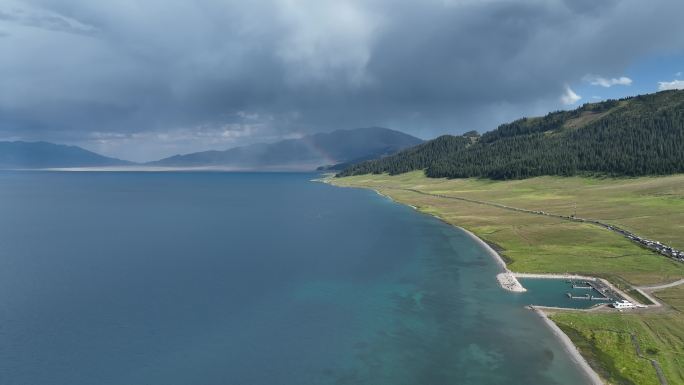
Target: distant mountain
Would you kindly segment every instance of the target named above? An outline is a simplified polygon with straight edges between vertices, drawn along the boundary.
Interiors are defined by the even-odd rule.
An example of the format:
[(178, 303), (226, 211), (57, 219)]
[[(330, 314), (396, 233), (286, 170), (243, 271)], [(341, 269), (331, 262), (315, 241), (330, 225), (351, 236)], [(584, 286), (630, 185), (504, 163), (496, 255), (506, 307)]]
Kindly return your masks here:
[(482, 177), (494, 179), (518, 179), (543, 175), (563, 175), (593, 174), (616, 176), (660, 175), (684, 172), (684, 91), (674, 90), (622, 99), (586, 104), (576, 110), (554, 112), (542, 117), (521, 119), (501, 126), (478, 137), (472, 134), (461, 136), (444, 136), (382, 159), (363, 162), (347, 168), (338, 175), (345, 176), (372, 173), (398, 174), (413, 170), (425, 170), (426, 176), (451, 178)]
[(130, 165), (132, 163), (122, 160), (103, 156), (76, 146), (71, 146), (42, 142), (6, 141), (0, 143), (0, 168), (5, 169), (28, 168), (26, 169), (43, 168), (90, 167)]
[(269, 144), (258, 144), (234, 148), (223, 151), (207, 151), (174, 156), (147, 164), (153, 166), (176, 167), (230, 167), (250, 169), (284, 169), (313, 170), (320, 166), (348, 162), (354, 160), (371, 159), (389, 155), (406, 148), (422, 143), (422, 140), (401, 132), (384, 128), (372, 127), (313, 134), (299, 139), (285, 140)]

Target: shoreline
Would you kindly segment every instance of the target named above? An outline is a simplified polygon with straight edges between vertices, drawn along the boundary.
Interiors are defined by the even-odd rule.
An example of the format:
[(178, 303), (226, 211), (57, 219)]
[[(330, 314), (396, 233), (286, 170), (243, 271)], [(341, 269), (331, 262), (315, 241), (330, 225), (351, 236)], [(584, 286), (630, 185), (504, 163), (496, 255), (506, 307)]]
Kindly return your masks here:
[(502, 288), (510, 292), (519, 293), (525, 292), (528, 290), (522, 286), (513, 272), (508, 269), (506, 263), (499, 253), (483, 240), (467, 229), (457, 226), (452, 225), (465, 233), (473, 240), (481, 246), (495, 261), (504, 271), (496, 275), (496, 278)]
[[(503, 289), (513, 292), (523, 292), (528, 291), (519, 283), (518, 278), (561, 279), (579, 279), (600, 280), (613, 289), (624, 295), (624, 292), (616, 288), (609, 282), (600, 278), (569, 274), (551, 274), (517, 273), (511, 272), (507, 267), (506, 263), (499, 253), (483, 240), (470, 231), (464, 228), (449, 224), (463, 231), (472, 239), (485, 249), (488, 253), (505, 272), (497, 274), (497, 280)], [(595, 385), (605, 385), (605, 383), (595, 370), (590, 366), (588, 362), (581, 354), (570, 338), (562, 331), (559, 326), (550, 319), (542, 307), (529, 305), (529, 309), (533, 310), (561, 344), (572, 360), (585, 375), (590, 384)], [(546, 308), (550, 310), (564, 311), (569, 309), (561, 308)], [(630, 296), (625, 296), (635, 303)], [(656, 306), (660, 306), (660, 303), (654, 302)], [(512, 281), (507, 281), (507, 279), (512, 279)]]
[(577, 348), (570, 339), (547, 315), (543, 310), (531, 305), (529, 308), (535, 312), (552, 332), (556, 338), (560, 341), (566, 351), (575, 363), (575, 364), (579, 366), (593, 385), (604, 385), (604, 383), (600, 376), (595, 372), (581, 354)]
[[(496, 275), (496, 278), (501, 288), (510, 292), (517, 293), (521, 293), (527, 291), (518, 280), (516, 274), (509, 270), (505, 261), (497, 251), (492, 248), (489, 244), (470, 231), (462, 227), (450, 223), (437, 215), (420, 212), (423, 214), (430, 215), (448, 225), (456, 228), (464, 232), (469, 237), (478, 244), (493, 258), (496, 263), (503, 271)], [(378, 195), (395, 203), (407, 206), (419, 212), (421, 211), (416, 206), (400, 202), (374, 188), (369, 188)], [(328, 178), (324, 178), (320, 182), (333, 185)], [(335, 186), (339, 188), (344, 186)]]
[[(499, 267), (504, 270), (496, 276), (501, 288), (510, 292), (523, 292), (527, 290), (518, 282), (517, 277), (556, 279), (567, 277), (577, 277), (582, 280), (578, 275), (544, 274), (520, 273), (514, 273), (509, 270), (506, 263), (499, 253), (483, 240), (470, 231), (464, 228), (450, 223), (435, 214), (427, 214), (436, 218), (449, 225), (461, 230), (469, 237), (481, 246), (494, 260)], [(569, 355), (572, 360), (583, 373), (592, 385), (606, 385), (600, 376), (596, 373), (569, 338), (547, 315), (543, 310), (532, 305), (528, 307), (541, 317), (543, 323), (550, 329), (552, 333), (561, 344)], [(408, 206), (420, 212), (417, 207), (399, 202), (375, 189), (370, 188), (379, 195), (389, 199), (394, 202)], [(602, 280), (614, 289), (616, 289), (608, 281)], [(599, 278), (594, 277), (585, 277), (594, 280)], [(333, 185), (329, 180), (323, 182)]]
[[(518, 280), (516, 274), (508, 269), (505, 261), (502, 256), (486, 242), (470, 231), (462, 227), (449, 223), (437, 215), (424, 213), (420, 213), (430, 215), (448, 225), (456, 228), (462, 231), (470, 238), (477, 243), (493, 258), (496, 263), (503, 271), (496, 275), (497, 282), (502, 289), (514, 293), (522, 293), (528, 291)], [(382, 193), (376, 189), (372, 189), (377, 194), (395, 203), (402, 204), (420, 212), (420, 210), (415, 206), (399, 202), (387, 195)], [(328, 180), (324, 183), (330, 183)]]
[[(503, 271), (495, 276), (497, 281), (502, 289), (515, 293), (520, 293), (528, 291), (519, 281), (518, 278), (553, 279), (578, 279), (596, 281), (600, 281), (607, 286), (618, 293), (624, 298), (635, 304), (641, 303), (608, 281), (602, 278), (590, 276), (575, 274), (543, 273), (520, 273), (511, 271), (500, 254), (487, 243), (472, 232), (462, 227), (452, 224), (435, 214), (421, 212), (423, 214), (430, 215), (448, 225), (456, 228), (462, 231), (481, 246), (495, 261)], [(662, 306), (662, 304), (651, 295), (637, 287), (633, 288), (643, 295), (653, 303), (652, 305), (641, 305), (645, 308)], [(367, 188), (375, 192), (379, 195), (395, 203), (401, 204), (420, 212), (416, 206), (400, 202), (374, 188)], [(333, 185), (328, 179), (323, 182)]]

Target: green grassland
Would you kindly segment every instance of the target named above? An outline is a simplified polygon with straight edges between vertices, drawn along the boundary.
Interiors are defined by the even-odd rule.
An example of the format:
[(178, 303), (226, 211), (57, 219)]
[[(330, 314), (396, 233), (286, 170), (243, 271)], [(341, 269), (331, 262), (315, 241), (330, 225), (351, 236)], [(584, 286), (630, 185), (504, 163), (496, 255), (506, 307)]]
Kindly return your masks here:
[(660, 385), (654, 368), (648, 360), (638, 356), (631, 336), (634, 335), (639, 345), (643, 357), (657, 360), (669, 384), (684, 384), (684, 318), (681, 313), (671, 312), (659, 314), (654, 313), (632, 314), (610, 313), (559, 312), (550, 316), (573, 341), (590, 364), (602, 377), (615, 384), (649, 384)]
[[(372, 188), (400, 202), (417, 207), (420, 211), (438, 216), (448, 222), (466, 228), (494, 246), (505, 257), (512, 271), (538, 273), (575, 273), (603, 276), (625, 289), (632, 285), (647, 285), (670, 282), (684, 276), (684, 265), (645, 249), (617, 234), (594, 225), (509, 210), (485, 204), (462, 201), (454, 198), (462, 198), (563, 215), (573, 214), (577, 202), (577, 216), (610, 223), (684, 250), (684, 175), (632, 178), (547, 177), (510, 181), (495, 181), (479, 179), (429, 179), (418, 171), (395, 176), (379, 175), (365, 175), (331, 179), (332, 183), (339, 186)], [(568, 335), (599, 374), (611, 384), (659, 384), (655, 370), (648, 359), (657, 359), (669, 384), (684, 384), (684, 285), (653, 293), (667, 305), (659, 311), (611, 313), (571, 311), (556, 312), (550, 316)], [(632, 336), (639, 344), (644, 359), (637, 355)], [(427, 194), (447, 195), (452, 199)]]
[(669, 384), (684, 384), (684, 313), (684, 286), (678, 286), (654, 293), (661, 299), (674, 308), (660, 313), (597, 313), (575, 312), (559, 312), (550, 316), (573, 340), (595, 368), (613, 383), (658, 384), (655, 371), (648, 360), (638, 357), (629, 334), (634, 335), (639, 343), (642, 355), (647, 358), (657, 360), (663, 370)]
[[(669, 305), (677, 311), (684, 314), (684, 285), (674, 287), (670, 288), (654, 293), (656, 297), (657, 297)], [(682, 341), (683, 346), (684, 345), (684, 341)]]
[(601, 220), (624, 228), (640, 235), (657, 239), (680, 249), (684, 248), (684, 174), (662, 177), (617, 178), (555, 177), (541, 177), (510, 181), (494, 181), (486, 179), (439, 179), (427, 178), (419, 171), (396, 176), (378, 175), (366, 175), (337, 179), (335, 183), (364, 185), (369, 184), (416, 188), (422, 191), (492, 202), (533, 210), (540, 210), (565, 215), (573, 214), (576, 203), (578, 217)]
[(618, 283), (624, 281), (637, 285), (653, 284), (672, 281), (684, 277), (684, 265), (649, 251), (621, 236), (598, 226), (555, 218), (507, 210), (492, 206), (423, 194), (411, 190), (432, 194), (483, 201), (521, 208), (565, 215), (571, 214), (577, 201), (577, 216), (613, 223), (641, 235), (684, 249), (684, 174), (671, 177), (618, 179), (543, 177), (512, 181), (494, 181), (478, 179), (428, 179), (418, 171), (395, 176), (379, 175), (365, 175), (332, 179), (335, 185), (374, 188), (400, 202), (415, 206), (421, 211), (436, 215), (450, 223), (466, 228), (499, 249), (513, 271), (533, 273), (578, 273), (599, 275)]

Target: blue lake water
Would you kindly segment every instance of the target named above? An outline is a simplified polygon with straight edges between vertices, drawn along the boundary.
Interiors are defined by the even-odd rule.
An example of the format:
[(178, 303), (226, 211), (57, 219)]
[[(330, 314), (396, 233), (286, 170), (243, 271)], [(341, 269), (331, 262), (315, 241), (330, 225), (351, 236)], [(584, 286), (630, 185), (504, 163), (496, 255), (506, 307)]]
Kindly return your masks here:
[[(0, 384), (7, 385), (301, 385), (305, 384), (432, 385), (463, 384), (582, 384), (585, 379), (538, 317), (522, 305), (535, 302), (535, 291), (517, 296), (500, 289), (494, 277), (499, 270), (484, 250), (459, 230), (365, 190), (338, 188), (309, 181), (314, 175), (297, 174), (205, 173), (115, 173), (0, 172)], [(539, 302), (551, 289), (539, 289)]]

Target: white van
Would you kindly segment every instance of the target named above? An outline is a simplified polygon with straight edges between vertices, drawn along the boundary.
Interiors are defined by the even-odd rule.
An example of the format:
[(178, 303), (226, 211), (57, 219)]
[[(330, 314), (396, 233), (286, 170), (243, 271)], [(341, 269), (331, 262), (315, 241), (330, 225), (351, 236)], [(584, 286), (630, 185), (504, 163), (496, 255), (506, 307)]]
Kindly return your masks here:
[(612, 303), (612, 306), (617, 309), (627, 309), (636, 308), (636, 305), (626, 300), (621, 300), (623, 301), (617, 301)]

